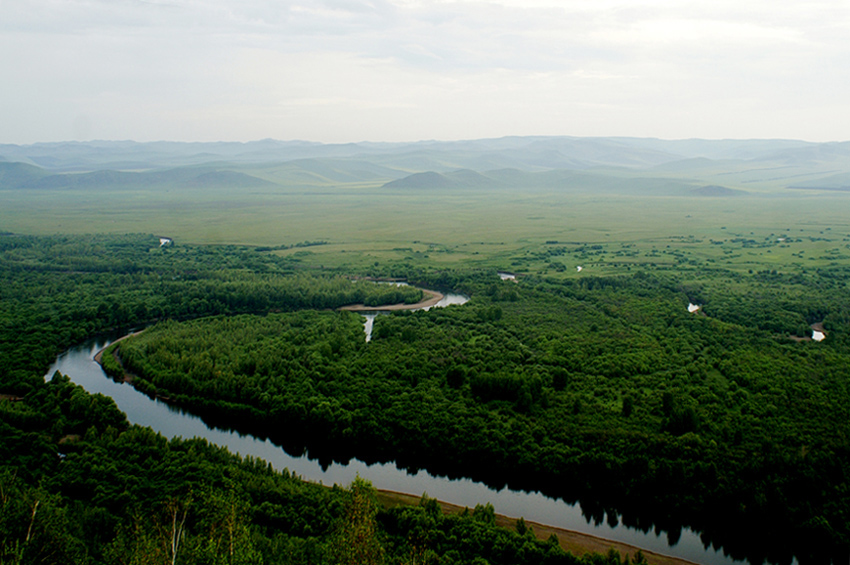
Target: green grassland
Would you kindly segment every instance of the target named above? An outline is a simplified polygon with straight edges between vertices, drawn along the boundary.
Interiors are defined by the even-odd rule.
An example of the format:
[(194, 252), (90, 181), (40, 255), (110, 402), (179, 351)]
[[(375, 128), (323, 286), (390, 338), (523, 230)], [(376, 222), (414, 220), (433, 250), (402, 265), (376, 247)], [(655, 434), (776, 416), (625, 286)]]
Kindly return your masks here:
[[(468, 142), (326, 146), (268, 141), (248, 144), (66, 144), (62, 146), (0, 147), (10, 162), (0, 162), (0, 232), (46, 235), (60, 233), (154, 233), (187, 243), (285, 247), (309, 240), (328, 243), (320, 248), (282, 250), (309, 267), (363, 268), (376, 263), (405, 263), (418, 266), (478, 265), (522, 272), (548, 272), (561, 277), (594, 274), (612, 274), (639, 268), (722, 266), (738, 271), (764, 267), (797, 270), (835, 262), (850, 230), (850, 149), (847, 143), (813, 144), (788, 140), (715, 141), (608, 138), (506, 138)], [(51, 161), (61, 168), (49, 170), (34, 165)], [(564, 252), (553, 258), (550, 252), (559, 246)], [(602, 248), (578, 251), (588, 245)]]
[(400, 191), (379, 187), (340, 185), (304, 188), (129, 190), (114, 191), (88, 190), (3, 191), (0, 212), (0, 231), (31, 234), (80, 233), (154, 233), (187, 243), (262, 246), (289, 246), (305, 241), (324, 241), (327, 246), (282, 250), (277, 253), (296, 257), (304, 266), (361, 269), (371, 264), (404, 263), (416, 266), (484, 266), (525, 273), (551, 273), (561, 277), (616, 274), (637, 268), (692, 267), (723, 267), (738, 271), (767, 268), (794, 271), (821, 266), (850, 257), (847, 246), (850, 229), (850, 193), (795, 193), (731, 197), (594, 195), (591, 186), (585, 195), (538, 189)]

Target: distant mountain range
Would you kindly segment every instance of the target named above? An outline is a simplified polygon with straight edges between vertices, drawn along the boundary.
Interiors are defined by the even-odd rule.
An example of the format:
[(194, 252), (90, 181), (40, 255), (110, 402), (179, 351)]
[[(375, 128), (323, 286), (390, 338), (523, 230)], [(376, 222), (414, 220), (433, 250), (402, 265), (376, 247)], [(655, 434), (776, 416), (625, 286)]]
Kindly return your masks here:
[(124, 189), (165, 188), (179, 186), (190, 188), (225, 188), (270, 187), (276, 184), (241, 172), (208, 168), (185, 167), (160, 171), (132, 172), (109, 170), (101, 170), (85, 173), (51, 173), (45, 169), (23, 163), (11, 162), (0, 162), (0, 189)]
[(102, 189), (176, 187), (195, 188), (259, 188), (355, 185), (404, 190), (455, 189), (472, 190), (526, 187), (560, 190), (678, 194), (717, 196), (791, 188), (838, 191), (850, 186), (850, 142), (818, 143), (790, 140), (666, 140), (637, 138), (507, 137), (495, 139), (444, 142), (323, 144), (300, 141), (265, 140), (246, 143), (226, 142), (203, 143), (108, 141), (0, 145), (0, 189)]
[(562, 191), (585, 192), (591, 186), (595, 193), (617, 194), (638, 192), (642, 194), (667, 195), (681, 194), (693, 188), (690, 183), (675, 179), (654, 177), (638, 178), (627, 176), (612, 176), (597, 172), (580, 171), (561, 169), (538, 172), (523, 171), (516, 169), (502, 169), (479, 173), (466, 168), (446, 173), (427, 172), (417, 173), (386, 183), (384, 188), (405, 189), (489, 189), (509, 190), (519, 187)]
[(411, 143), (376, 143), (324, 144), (301, 141), (210, 142), (206, 143), (109, 141), (42, 143), (27, 145), (0, 144), (0, 154), (5, 160), (27, 163), (54, 171), (141, 170), (225, 162), (232, 163), (266, 163), (292, 161), (302, 159), (358, 159), (393, 167), (442, 172), (462, 168), (477, 170), (512, 168), (527, 170), (563, 169), (584, 169), (598, 167), (650, 167), (690, 159), (766, 161), (819, 161), (849, 157), (850, 143), (814, 143), (790, 140), (666, 140), (642, 138), (506, 137), (505, 138), (464, 141), (423, 141)]

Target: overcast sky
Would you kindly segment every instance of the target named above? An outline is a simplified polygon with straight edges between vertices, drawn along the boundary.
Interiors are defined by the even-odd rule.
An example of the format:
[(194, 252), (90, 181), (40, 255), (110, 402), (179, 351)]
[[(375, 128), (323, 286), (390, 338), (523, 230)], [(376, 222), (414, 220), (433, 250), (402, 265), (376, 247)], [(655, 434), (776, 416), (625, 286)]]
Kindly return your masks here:
[(491, 1), (353, 0), (0, 0), (0, 143), (103, 139), (210, 141), (214, 140), (301, 139), (325, 142), (443, 140), (525, 135), (624, 136), (675, 138), (788, 138), (822, 141), (850, 139), (850, 2), (846, 0), (807, 1), (727, 0), (497, 0)]

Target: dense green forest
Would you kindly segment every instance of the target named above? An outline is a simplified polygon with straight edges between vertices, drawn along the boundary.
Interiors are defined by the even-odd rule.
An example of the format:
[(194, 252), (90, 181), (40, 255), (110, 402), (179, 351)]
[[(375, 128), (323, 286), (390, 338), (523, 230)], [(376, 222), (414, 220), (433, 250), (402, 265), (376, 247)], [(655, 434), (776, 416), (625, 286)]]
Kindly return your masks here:
[[(850, 539), (850, 498), (847, 493), (850, 345), (847, 340), (850, 303), (844, 283), (848, 273), (839, 263), (792, 275), (770, 270), (744, 274), (717, 269), (640, 271), (621, 276), (568, 278), (528, 275), (518, 282), (500, 280), (495, 271), (381, 267), (367, 273), (308, 272), (290, 257), (248, 247), (160, 246), (157, 237), (139, 236), (1, 237), (0, 336), (2, 412), (3, 562), (137, 563), (172, 558), (176, 527), (185, 528), (180, 559), (187, 563), (324, 562), (408, 562), (419, 554), (439, 563), (576, 563), (555, 545), (496, 528), (486, 506), (463, 516), (441, 516), (431, 505), (377, 512), (365, 483), (325, 490), (196, 440), (167, 440), (129, 424), (108, 398), (87, 394), (60, 375), (44, 383), (43, 370), (60, 350), (106, 330), (158, 323), (113, 348), (103, 361), (112, 374), (134, 373), (134, 386), (243, 431), (281, 430), (270, 438), (288, 449), (306, 450), (323, 460), (397, 461), (401, 466), (535, 490), (577, 502), (593, 517), (616, 516), (626, 525), (667, 530), (674, 540), (680, 527), (689, 525), (736, 557), (759, 561), (816, 563), (845, 557)], [(426, 287), (459, 290), (472, 297), (465, 306), (379, 316), (368, 344), (358, 314), (332, 310), (347, 303), (416, 302), (420, 291), (348, 280), (352, 274), (402, 277)], [(363, 528), (369, 541), (360, 557), (339, 554), (353, 528)], [(822, 322), (828, 337), (821, 343), (800, 339)], [(620, 561), (612, 555), (584, 558), (596, 562)], [(699, 314), (686, 311), (689, 301), (702, 305)]]
[(356, 302), (381, 303), (419, 300), (418, 290), (350, 281), (342, 276), (298, 273), (273, 255), (246, 248), (160, 247), (156, 237), (135, 236), (0, 237), (0, 329), (0, 564), (103, 564), (404, 563), (551, 563), (620, 564), (619, 554), (575, 556), (563, 552), (556, 540), (538, 541), (525, 526), (514, 531), (496, 526), (492, 506), (481, 506), (460, 515), (442, 515), (433, 500), (424, 499), (420, 506), (383, 509), (376, 504), (372, 485), (359, 479), (346, 488), (319, 486), (250, 458), (243, 459), (197, 438), (168, 440), (146, 428), (131, 425), (109, 397), (90, 394), (58, 373), (46, 380), (42, 376), (52, 357), (65, 348), (99, 332), (166, 319), (173, 320), (248, 312), (279, 316), (276, 311), (297, 311), (300, 316), (319, 315), (313, 311)]
[[(311, 312), (162, 323), (118, 345), (125, 368), (136, 376), (135, 387), (150, 394), (162, 394), (213, 418), (225, 414), (236, 428), (283, 431), (270, 437), (278, 443), (330, 459), (394, 460), (413, 469), (427, 467), (431, 472), (478, 477), (491, 485), (540, 490), (622, 518), (627, 525), (656, 524), (670, 531), (689, 524), (740, 557), (771, 557), (841, 546), (847, 541), (847, 485), (848, 353), (840, 335), (849, 304), (840, 286), (807, 279), (753, 281), (749, 291), (774, 289), (752, 300), (731, 299), (728, 281), (715, 287), (721, 296), (703, 306), (718, 317), (688, 313), (689, 293), (710, 293), (702, 282), (697, 290), (671, 280), (637, 275), (627, 278), (553, 282), (526, 278), (520, 285), (474, 276), (465, 280), (474, 300), (466, 306), (378, 317), (370, 344), (364, 342), (359, 320), (347, 313)], [(798, 326), (815, 317), (830, 328), (830, 342), (792, 341)], [(286, 432), (295, 425), (306, 431), (296, 439)], [(776, 552), (758, 556), (753, 546)], [(781, 293), (785, 302), (769, 305)]]

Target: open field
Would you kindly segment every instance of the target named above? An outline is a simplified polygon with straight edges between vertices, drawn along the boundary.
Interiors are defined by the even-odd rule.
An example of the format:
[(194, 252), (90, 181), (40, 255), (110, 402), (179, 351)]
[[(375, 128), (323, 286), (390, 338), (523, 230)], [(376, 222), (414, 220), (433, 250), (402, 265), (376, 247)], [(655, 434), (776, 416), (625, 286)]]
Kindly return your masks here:
[[(357, 270), (387, 263), (440, 267), (460, 264), (564, 276), (603, 274), (671, 266), (801, 270), (840, 260), (850, 229), (850, 143), (815, 144), (785, 140), (716, 141), (609, 138), (508, 138), (444, 143), (328, 146), (268, 141), (249, 144), (70, 144), (66, 146), (3, 146), (0, 161), (0, 231), (28, 234), (85, 233), (154, 233), (185, 243), (283, 247), (319, 240), (327, 245), (279, 250), (308, 267), (330, 267)], [(121, 169), (120, 163), (136, 163), (132, 169)]]
[(277, 253), (296, 258), (303, 266), (360, 269), (375, 263), (405, 263), (415, 266), (477, 266), (578, 277), (576, 266), (583, 266), (582, 276), (622, 273), (637, 268), (662, 268), (680, 264), (692, 267), (722, 267), (742, 271), (765, 268), (791, 271), (812, 268), (850, 257), (850, 194), (835, 194), (737, 197), (733, 198), (593, 196), (537, 191), (431, 191), (405, 194), (378, 187), (367, 189), (342, 187), (313, 192), (269, 191), (235, 195), (231, 191), (113, 192), (3, 192), (4, 205), (0, 210), (0, 231), (33, 234), (76, 233), (151, 233), (173, 237), (176, 242), (257, 246), (291, 246), (304, 241), (322, 241), (327, 245), (285, 249)]

